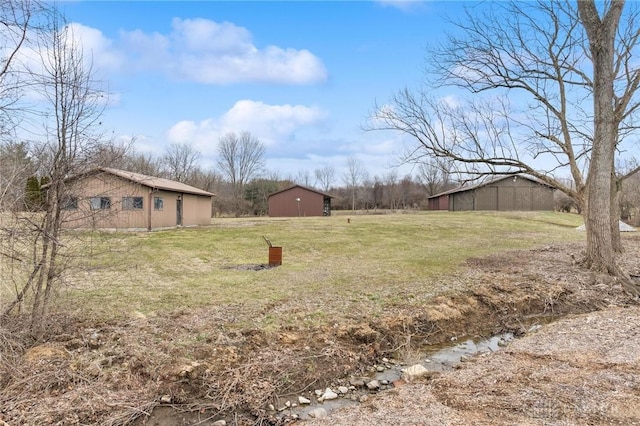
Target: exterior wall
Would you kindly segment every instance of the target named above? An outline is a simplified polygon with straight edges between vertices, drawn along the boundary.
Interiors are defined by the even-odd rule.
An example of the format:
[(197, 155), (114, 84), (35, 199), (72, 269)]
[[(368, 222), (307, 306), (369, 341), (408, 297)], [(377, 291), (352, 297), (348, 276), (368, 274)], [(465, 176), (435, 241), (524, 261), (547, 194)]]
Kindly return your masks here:
[(434, 198), (430, 198), (428, 201), (428, 206), (429, 210), (449, 210), (449, 196), (447, 195), (443, 195)]
[[(151, 229), (174, 227), (178, 225), (177, 218), (177, 202), (178, 198), (181, 194), (175, 192), (163, 190), (153, 191), (150, 188), (147, 205), (151, 206)], [(156, 198), (161, 199), (161, 206), (156, 206)]]
[(194, 225), (211, 225), (212, 199), (210, 196), (205, 196), (193, 194), (183, 194), (183, 225), (187, 226)]
[(460, 192), (449, 195), (449, 210), (454, 211), (460, 211), (475, 210), (475, 195), (474, 191), (463, 191), (465, 192)]
[[(269, 212), (269, 217), (286, 217), (309, 216), (323, 216), (324, 199), (324, 195), (299, 187), (294, 187), (287, 190), (271, 195), (268, 200)], [(299, 204), (295, 199), (300, 199)]]
[(507, 178), (490, 185), (497, 188), (498, 192), (498, 210), (509, 211), (550, 210), (553, 210), (553, 189), (527, 179), (521, 178)]
[[(77, 199), (77, 209), (69, 210), (63, 210), (63, 218), (65, 227), (70, 228), (139, 228), (143, 229), (147, 227), (148, 205), (146, 198), (148, 192), (147, 188), (119, 178), (109, 174), (102, 173), (88, 176), (83, 179), (72, 182), (69, 193), (73, 198)], [(123, 209), (122, 197), (143, 197), (143, 208), (134, 210)], [(91, 197), (110, 197), (110, 209), (91, 210), (90, 202)]]
[(449, 195), (451, 200), (449, 210), (488, 210), (511, 211), (550, 210), (554, 209), (553, 196), (554, 189), (523, 178), (512, 179), (508, 178), (487, 185)]
[(484, 187), (480, 187), (475, 190), (476, 196), (476, 201), (475, 205), (474, 210), (499, 210), (499, 206), (498, 187), (486, 186)]
[[(70, 228), (143, 229), (151, 229), (173, 227), (177, 225), (177, 208), (178, 196), (182, 201), (182, 225), (206, 225), (211, 223), (211, 197), (160, 190), (155, 191), (149, 187), (135, 183), (107, 173), (101, 173), (81, 178), (70, 185), (70, 195), (77, 199), (77, 209), (63, 211), (65, 227)], [(90, 203), (91, 197), (109, 197), (111, 201), (109, 209), (92, 210)], [(122, 197), (142, 197), (142, 208), (138, 209), (125, 208)], [(156, 198), (162, 199), (161, 208), (157, 208)]]
[[(152, 228), (161, 228), (174, 227), (178, 225), (186, 226), (201, 225), (207, 225), (211, 224), (211, 197), (192, 194), (188, 194), (162, 190), (153, 192), (150, 196), (152, 209), (151, 220)], [(156, 205), (155, 198), (162, 198), (162, 209), (156, 209)], [(180, 203), (181, 211), (181, 223), (178, 223), (179, 219), (178, 210), (178, 203)]]
[(540, 185), (539, 186), (531, 188), (531, 210), (535, 210), (554, 211), (554, 189)]

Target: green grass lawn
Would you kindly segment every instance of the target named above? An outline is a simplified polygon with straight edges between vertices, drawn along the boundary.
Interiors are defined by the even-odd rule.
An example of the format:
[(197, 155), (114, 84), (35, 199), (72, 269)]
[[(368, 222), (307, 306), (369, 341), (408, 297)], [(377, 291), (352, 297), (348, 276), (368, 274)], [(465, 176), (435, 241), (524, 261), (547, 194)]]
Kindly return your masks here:
[[(58, 304), (59, 308), (104, 320), (125, 318), (133, 314), (153, 315), (214, 305), (239, 308), (248, 315), (240, 321), (258, 321), (260, 326), (283, 325), (290, 321), (315, 322), (331, 321), (333, 315), (377, 315), (395, 303), (419, 303), (441, 292), (455, 289), (455, 282), (448, 277), (468, 258), (506, 250), (527, 248), (555, 242), (579, 241), (585, 235), (574, 228), (582, 223), (581, 216), (547, 212), (496, 213), (492, 212), (424, 212), (410, 214), (358, 215), (343, 214), (319, 218), (268, 218), (214, 219), (212, 226), (141, 233), (121, 233), (93, 235), (83, 246), (82, 268), (72, 270)], [(269, 238), (275, 246), (283, 246), (283, 266), (256, 271), (239, 268), (243, 266), (267, 263), (268, 247), (262, 236)], [(253, 313), (265, 311), (268, 306), (269, 313), (257, 318)], [(273, 308), (282, 305), (282, 311)]]

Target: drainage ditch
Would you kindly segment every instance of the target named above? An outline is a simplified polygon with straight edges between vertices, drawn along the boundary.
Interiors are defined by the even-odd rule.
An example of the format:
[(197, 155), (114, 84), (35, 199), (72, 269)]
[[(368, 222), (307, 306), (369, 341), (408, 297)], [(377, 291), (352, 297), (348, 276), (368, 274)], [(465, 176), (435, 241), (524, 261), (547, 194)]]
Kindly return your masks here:
[[(503, 333), (486, 339), (460, 338), (452, 338), (452, 342), (447, 345), (440, 345), (432, 347), (421, 355), (399, 360), (383, 358), (380, 363), (372, 368), (369, 374), (361, 377), (353, 377), (343, 385), (325, 389), (319, 389), (304, 395), (289, 395), (280, 401), (284, 401), (280, 407), (271, 406), (270, 408), (277, 413), (276, 417), (282, 421), (286, 419), (309, 419), (319, 416), (318, 409), (322, 409), (325, 414), (346, 406), (366, 401), (373, 394), (391, 389), (403, 383), (403, 371), (410, 366), (420, 365), (427, 370), (426, 375), (433, 374), (453, 369), (461, 363), (467, 361), (471, 356), (498, 351), (515, 338), (514, 333)], [(528, 328), (530, 333), (542, 326), (537, 324)], [(328, 394), (332, 398), (325, 398)]]

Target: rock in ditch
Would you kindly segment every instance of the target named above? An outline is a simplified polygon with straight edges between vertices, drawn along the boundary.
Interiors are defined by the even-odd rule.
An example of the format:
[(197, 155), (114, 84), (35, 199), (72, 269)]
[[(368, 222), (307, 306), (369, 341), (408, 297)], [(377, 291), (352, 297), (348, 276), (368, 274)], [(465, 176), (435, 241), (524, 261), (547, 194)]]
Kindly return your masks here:
[(333, 391), (332, 389), (328, 388), (326, 388), (325, 391), (322, 396), (322, 400), (332, 400), (338, 398), (338, 394)]
[(427, 375), (429, 372), (423, 365), (419, 364), (414, 365), (409, 367), (402, 370), (402, 379), (407, 382), (411, 382), (411, 381), (423, 376)]
[(299, 396), (298, 399), (298, 403), (301, 405), (306, 405), (311, 404), (311, 400), (308, 399), (302, 396)]
[(349, 382), (351, 386), (358, 387), (364, 387), (366, 382), (364, 378), (351, 378)]
[(380, 388), (380, 382), (377, 380), (373, 380), (371, 381), (366, 383), (366, 387), (370, 390), (376, 390)]
[(327, 412), (324, 408), (320, 407), (319, 407), (312, 410), (308, 413), (309, 417), (317, 419), (322, 419), (327, 417)]

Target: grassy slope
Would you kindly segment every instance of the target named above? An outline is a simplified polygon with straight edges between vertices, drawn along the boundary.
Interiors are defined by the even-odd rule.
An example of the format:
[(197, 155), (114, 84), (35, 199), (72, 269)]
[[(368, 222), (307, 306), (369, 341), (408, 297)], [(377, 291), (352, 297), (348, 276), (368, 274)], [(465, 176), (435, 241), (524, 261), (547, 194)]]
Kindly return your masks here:
[[(125, 233), (94, 237), (83, 251), (91, 255), (82, 260), (86, 265), (83, 271), (74, 273), (65, 292), (61, 294), (60, 309), (78, 311), (81, 315), (106, 320), (142, 314), (151, 315), (215, 305), (227, 305), (235, 312), (240, 311), (239, 325), (246, 326), (249, 321), (259, 327), (281, 326), (290, 323), (330, 323), (333, 316), (352, 317), (377, 315), (397, 303), (417, 304), (442, 291), (455, 289), (458, 284), (446, 278), (446, 274), (468, 258), (504, 250), (526, 248), (549, 243), (581, 240), (585, 235), (573, 229), (583, 222), (579, 216), (556, 213), (425, 212), (416, 214), (362, 215), (313, 218), (272, 219), (268, 218), (216, 219), (210, 227), (172, 230), (147, 233)], [(258, 271), (238, 269), (238, 266), (267, 263), (267, 247), (262, 235), (283, 248), (283, 266), (276, 268)], [(281, 311), (273, 308), (280, 304), (288, 306)]]

